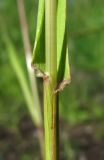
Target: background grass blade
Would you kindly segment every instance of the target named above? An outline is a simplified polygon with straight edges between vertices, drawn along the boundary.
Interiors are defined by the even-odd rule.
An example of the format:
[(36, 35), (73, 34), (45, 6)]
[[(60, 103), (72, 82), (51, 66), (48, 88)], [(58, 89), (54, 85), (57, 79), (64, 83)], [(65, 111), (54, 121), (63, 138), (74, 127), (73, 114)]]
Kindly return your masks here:
[[(5, 38), (5, 42), (8, 55), (10, 62), (15, 73), (17, 77), (23, 93), (26, 103), (30, 113), (33, 120), (36, 125), (40, 125), (41, 123), (41, 119), (40, 115), (39, 117), (40, 113), (38, 113), (38, 111), (34, 106), (32, 97), (30, 89), (28, 85), (26, 77), (22, 68), (19, 62), (19, 59), (17, 55), (17, 52), (14, 46), (10, 40), (9, 38)], [(34, 103), (37, 105), (37, 102)]]

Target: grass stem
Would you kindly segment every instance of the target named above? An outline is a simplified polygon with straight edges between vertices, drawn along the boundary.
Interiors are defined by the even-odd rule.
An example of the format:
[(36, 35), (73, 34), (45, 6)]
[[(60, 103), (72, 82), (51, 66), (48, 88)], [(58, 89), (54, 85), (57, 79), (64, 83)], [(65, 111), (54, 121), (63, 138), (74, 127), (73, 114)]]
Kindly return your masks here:
[(57, 94), (54, 94), (54, 90), (57, 84), (57, 24), (57, 16), (56, 12), (57, 8), (57, 1), (55, 0), (45, 0), (45, 33), (46, 53), (46, 71), (48, 74), (48, 75), (44, 80), (44, 117), (45, 135), (45, 160), (58, 160), (58, 133), (58, 115)]

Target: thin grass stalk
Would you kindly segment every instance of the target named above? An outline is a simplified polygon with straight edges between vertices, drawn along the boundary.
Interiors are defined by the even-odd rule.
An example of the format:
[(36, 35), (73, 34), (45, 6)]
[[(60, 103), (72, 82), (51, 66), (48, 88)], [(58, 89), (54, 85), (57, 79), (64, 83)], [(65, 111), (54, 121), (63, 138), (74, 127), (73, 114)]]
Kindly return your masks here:
[(42, 120), (41, 107), (40, 103), (39, 98), (37, 87), (36, 79), (34, 74), (34, 70), (31, 68), (32, 54), (30, 41), (29, 36), (28, 27), (25, 11), (24, 0), (17, 0), (18, 8), (19, 17), (20, 21), (21, 29), (22, 33), (23, 41), (25, 52), (26, 61), (27, 67), (29, 78), (31, 88), (33, 99), (34, 106), (32, 107), (35, 107), (37, 111), (38, 117), (39, 115), (39, 120), (37, 124), (35, 123), (37, 122), (34, 122), (37, 127), (37, 131), (39, 140), (40, 148), (42, 156), (43, 159), (44, 155), (44, 141), (42, 127)]
[(58, 133), (58, 113), (57, 96), (58, 95), (54, 94), (54, 90), (57, 84), (57, 34), (56, 27), (57, 29), (56, 22), (57, 18), (56, 14), (57, 2), (56, 0), (45, 0), (45, 33), (46, 55), (46, 69), (47, 75), (44, 79), (44, 118), (45, 136), (45, 160), (58, 160)]

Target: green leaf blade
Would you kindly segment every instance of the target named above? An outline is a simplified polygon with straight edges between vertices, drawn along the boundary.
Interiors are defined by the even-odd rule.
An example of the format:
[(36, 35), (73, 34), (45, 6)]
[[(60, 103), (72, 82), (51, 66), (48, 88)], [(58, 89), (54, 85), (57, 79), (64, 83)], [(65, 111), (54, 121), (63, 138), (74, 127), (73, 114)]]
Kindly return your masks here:
[(45, 16), (44, 18), (45, 12), (45, 6), (44, 2), (45, 4), (44, 0), (40, 0), (39, 2), (38, 9), (37, 24), (36, 34), (34, 47), (33, 51), (32, 64), (37, 66), (38, 69), (44, 70), (45, 66), (44, 68), (45, 62)]
[(63, 84), (62, 80), (63, 81), (67, 83), (65, 84), (69, 83), (70, 79), (70, 73), (69, 62), (68, 49), (67, 34), (66, 19), (67, 21), (67, 13), (66, 0), (59, 0), (58, 3), (57, 19), (57, 65), (58, 75), (57, 80), (58, 78), (58, 83), (62, 83)]

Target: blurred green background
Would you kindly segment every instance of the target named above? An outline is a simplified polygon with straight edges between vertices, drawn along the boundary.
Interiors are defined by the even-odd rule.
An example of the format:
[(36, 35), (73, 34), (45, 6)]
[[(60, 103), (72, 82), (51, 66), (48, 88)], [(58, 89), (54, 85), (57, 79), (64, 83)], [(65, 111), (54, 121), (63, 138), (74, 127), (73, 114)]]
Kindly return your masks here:
[[(99, 149), (103, 143), (104, 137), (104, 107), (104, 39), (104, 0), (68, 0), (69, 10), (70, 15), (68, 20), (69, 28), (69, 48), (70, 60), (72, 83), (60, 94), (61, 103), (60, 104), (60, 128), (61, 133), (60, 138), (60, 160), (73, 159), (80, 160), (81, 156), (87, 157), (88, 160), (92, 159), (96, 160), (104, 160), (104, 155), (100, 159), (100, 151), (104, 152), (104, 147)], [(23, 43), (21, 32), (17, 7), (17, 2), (13, 0), (0, 0), (0, 160), (23, 160), (34, 159), (38, 160), (40, 154), (37, 138), (36, 128), (34, 127), (27, 109), (24, 97), (19, 84), (18, 80), (10, 63), (5, 45), (3, 39), (4, 32), (2, 28), (6, 29), (7, 33), (16, 49), (18, 54), (19, 59), (28, 80), (26, 67)], [(24, 0), (27, 18), (29, 29), (29, 33), (32, 49), (34, 45), (35, 34), (36, 28), (36, 23), (38, 4), (38, 0)], [(40, 81), (39, 86), (40, 96), (42, 91)], [(91, 157), (95, 153), (99, 153), (95, 158)], [(86, 151), (86, 146), (92, 150)], [(96, 150), (92, 149), (95, 146), (99, 148)]]

